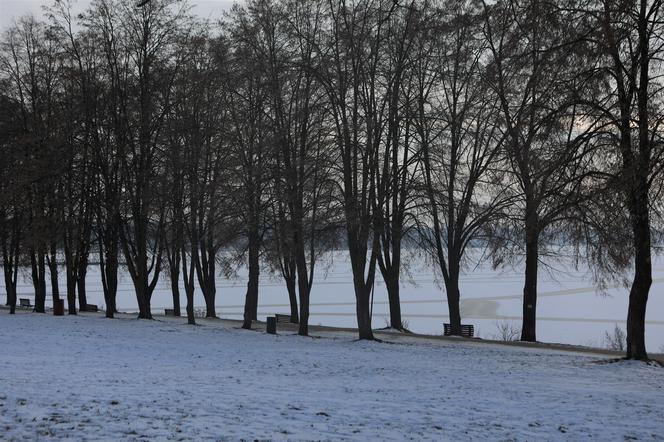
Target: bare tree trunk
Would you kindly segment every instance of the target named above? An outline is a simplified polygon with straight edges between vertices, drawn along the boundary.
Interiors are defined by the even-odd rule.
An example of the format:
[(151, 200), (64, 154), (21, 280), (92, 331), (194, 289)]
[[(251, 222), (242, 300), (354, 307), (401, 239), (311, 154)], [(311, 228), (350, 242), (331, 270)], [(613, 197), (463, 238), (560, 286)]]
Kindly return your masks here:
[[(18, 266), (18, 262), (20, 254), (20, 229), (13, 226), (11, 239), (8, 238), (7, 232), (3, 232), (2, 241), (2, 247), (3, 269), (6, 292), (7, 292), (7, 304), (10, 308), (10, 314), (15, 314), (17, 298), (17, 288)], [(4, 213), (1, 213), (0, 216), (4, 217)]]
[(447, 278), (444, 278), (448, 303), (448, 307), (451, 332), (452, 335), (461, 336), (461, 323), (460, 300), (460, 293), (459, 282), (460, 270), (456, 259), (450, 257), (449, 266), (449, 273)]
[(85, 279), (86, 279), (88, 263), (88, 257), (86, 253), (84, 256), (79, 257), (78, 269), (76, 277), (77, 281), (78, 296), (79, 302), (79, 310), (85, 311), (87, 304), (86, 283)]
[(99, 263), (105, 302), (106, 304), (106, 318), (113, 318), (117, 310), (116, 300), (118, 280), (118, 239), (113, 230), (104, 232), (105, 237), (99, 239)]
[(186, 307), (187, 319), (189, 325), (196, 325), (194, 313), (194, 288), (193, 283), (190, 285), (186, 285), (185, 289), (187, 301)]
[(252, 232), (249, 234), (248, 281), (245, 302), (243, 328), (247, 329), (251, 329), (252, 325), (252, 321), (257, 319), (258, 292), (260, 268), (259, 261), (259, 240), (257, 232)]
[(215, 306), (216, 300), (216, 282), (215, 278), (216, 272), (216, 250), (210, 237), (210, 232), (206, 232), (204, 240), (200, 240), (200, 247), (197, 254), (191, 258), (195, 261), (196, 274), (198, 279), (199, 285), (203, 294), (206, 305), (206, 318), (217, 318)]
[(17, 285), (9, 283), (11, 284), (6, 284), (7, 298), (7, 303), (10, 308), (10, 314), (15, 314), (16, 309), (17, 293), (16, 286)]
[(147, 284), (147, 281), (141, 281), (136, 284), (137, 298), (139, 308), (139, 312), (138, 319), (153, 319), (151, 313), (151, 309)]
[(214, 275), (214, 263), (211, 264), (212, 269), (211, 271), (212, 273), (207, 275), (205, 279), (205, 284), (202, 285), (201, 288), (203, 292), (206, 305), (206, 318), (217, 318), (215, 306), (216, 298), (216, 289)]
[(198, 253), (196, 243), (192, 241), (191, 252), (192, 257), (189, 264), (189, 268), (187, 265), (187, 256), (183, 238), (180, 238), (181, 256), (182, 270), (184, 286), (187, 300), (186, 309), (188, 325), (195, 325), (194, 306), (194, 289), (195, 291), (194, 280), (195, 266), (193, 257)]
[(370, 304), (370, 290), (368, 290), (363, 280), (359, 281), (355, 280), (356, 307), (356, 311), (358, 326), (359, 339), (374, 340), (371, 323)]
[(39, 250), (32, 250), (30, 256), (31, 256), (32, 278), (33, 284), (35, 291), (35, 304), (34, 311), (38, 313), (45, 313), (45, 300), (46, 296), (45, 275), (45, 254)]
[(106, 318), (113, 318), (113, 316), (117, 311), (116, 299), (118, 283), (118, 257), (117, 253), (108, 256), (105, 269), (105, 274), (107, 286), (105, 292), (105, 301), (107, 306), (106, 313)]
[(60, 299), (59, 286), (58, 264), (57, 261), (57, 244), (53, 240), (50, 244), (50, 253), (48, 257), (48, 263), (50, 279), (52, 295), (52, 299), (54, 304)]
[(366, 259), (366, 254), (362, 246), (358, 252), (355, 245), (350, 245), (349, 250), (353, 272), (353, 276), (354, 290), (356, 298), (356, 313), (358, 325), (358, 331), (359, 339), (374, 340), (371, 322), (371, 309), (370, 305), (371, 299), (371, 290), (373, 283), (367, 284), (364, 278), (364, 267), (363, 263)]
[(17, 268), (12, 264), (14, 263), (9, 261), (6, 252), (3, 258), (3, 266), (5, 286), (7, 294), (7, 304), (10, 308), (10, 314), (15, 314), (17, 293), (16, 288), (15, 272), (17, 272)]
[(65, 234), (64, 250), (65, 258), (66, 295), (67, 296), (68, 312), (69, 315), (77, 315), (76, 302), (76, 278), (77, 268), (72, 251), (67, 240), (67, 235)]
[(297, 226), (298, 235), (296, 237), (296, 263), (298, 288), (300, 297), (300, 314), (299, 316), (300, 322), (298, 330), (298, 334), (304, 336), (308, 336), (308, 324), (310, 312), (310, 295), (311, 287), (308, 276), (306, 260), (302, 235), (302, 226), (300, 221), (298, 219)]
[(286, 285), (289, 297), (291, 323), (299, 323), (298, 303), (297, 299), (296, 282), (296, 277), (294, 271), (291, 277), (291, 275), (287, 278), (285, 278)]
[(648, 210), (648, 196), (643, 185), (647, 177), (636, 178), (642, 182), (633, 195), (630, 202), (631, 208), (632, 228), (635, 254), (634, 259), (635, 274), (630, 292), (627, 320), (627, 351), (626, 355), (628, 359), (648, 360), (645, 344), (645, 326), (646, 308), (650, 289), (652, 282), (652, 272), (650, 226)]
[(300, 308), (298, 334), (302, 336), (308, 336), (308, 323), (310, 312), (310, 292), (308, 289), (300, 290)]
[(398, 272), (391, 272), (387, 275), (384, 274), (384, 280), (388, 294), (388, 298), (390, 315), (390, 327), (395, 329), (402, 330), (403, 327), (400, 304), (400, 289)]
[(539, 245), (539, 235), (536, 228), (527, 227), (526, 242), (526, 257), (525, 280), (523, 292), (523, 316), (521, 336), (521, 341), (536, 342), (536, 317), (537, 295), (538, 261)]
[[(147, 233), (148, 227), (148, 217), (142, 214), (139, 221), (135, 221), (133, 226), (129, 226), (133, 231), (133, 237), (130, 241), (124, 231), (123, 227), (120, 228), (120, 237), (126, 263), (135, 289), (137, 302), (139, 310), (138, 319), (153, 319), (151, 312), (151, 294), (157, 282), (160, 271), (162, 247), (161, 246), (161, 227), (158, 228), (158, 232), (155, 236), (157, 237), (155, 246), (158, 250), (152, 258), (152, 280), (150, 281), (150, 271), (148, 265), (148, 248), (150, 244)], [(159, 221), (160, 227), (163, 218)]]
[[(66, 259), (66, 279), (67, 291), (68, 313), (70, 315), (77, 315), (76, 302), (76, 284), (77, 286), (76, 270), (70, 259)], [(66, 252), (67, 257), (70, 252)]]
[(179, 317), (181, 314), (180, 300), (179, 283), (179, 271), (175, 271), (172, 267), (169, 272), (171, 272), (170, 277), (172, 294), (174, 315)]
[(172, 245), (176, 249), (168, 253), (169, 274), (170, 278), (174, 315), (178, 317), (181, 315), (179, 283), (180, 275), (180, 261), (181, 261), (179, 240), (176, 239)]
[(7, 256), (5, 255), (3, 262), (3, 266), (5, 286), (7, 294), (7, 304), (10, 308), (10, 314), (15, 314), (16, 306), (17, 294), (15, 274), (17, 270), (13, 263), (9, 261)]

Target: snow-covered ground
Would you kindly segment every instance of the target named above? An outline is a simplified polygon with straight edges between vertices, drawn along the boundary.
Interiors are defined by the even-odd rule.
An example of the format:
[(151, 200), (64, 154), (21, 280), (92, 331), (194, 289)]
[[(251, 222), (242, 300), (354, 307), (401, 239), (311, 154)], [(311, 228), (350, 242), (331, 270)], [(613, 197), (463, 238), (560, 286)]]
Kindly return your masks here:
[(28, 313), (11, 316), (3, 312), (0, 317), (0, 440), (59, 438), (102, 440), (178, 439), (189, 440), (289, 439), (342, 440), (664, 440), (664, 369), (635, 362), (601, 363), (603, 356), (475, 343), (388, 337), (397, 343), (355, 342), (353, 334), (322, 332), (314, 339), (285, 334), (276, 336), (238, 329), (230, 321), (200, 321), (201, 326), (187, 326), (181, 317), (150, 321), (125, 318), (108, 320), (94, 314), (58, 317)]
[[(605, 332), (613, 330), (616, 324), (624, 329), (628, 302), (628, 288), (614, 286), (602, 293), (597, 292), (586, 268), (557, 263), (548, 263), (557, 270), (549, 273), (544, 264), (539, 274), (538, 327), (538, 339), (542, 341), (595, 346), (602, 346)], [(467, 269), (461, 279), (463, 322), (474, 324), (476, 333), (485, 338), (493, 338), (497, 332), (497, 323), (508, 322), (520, 329), (523, 274), (520, 268), (495, 271), (485, 264)], [(338, 252), (318, 266), (311, 296), (312, 308), (311, 324), (356, 327), (355, 304), (350, 267), (346, 253)], [(402, 281), (401, 295), (403, 315), (410, 329), (418, 333), (442, 334), (442, 323), (448, 321), (445, 292), (431, 268), (421, 256), (409, 259), (409, 271)], [(664, 256), (655, 257), (653, 281), (647, 312), (646, 341), (649, 352), (664, 352)], [(246, 270), (241, 268), (233, 278), (219, 276), (217, 280), (217, 313), (223, 317), (238, 319), (242, 316), (246, 286)], [(262, 270), (259, 292), (259, 318), (289, 311), (287, 294), (283, 280), (269, 273), (264, 266)], [(387, 294), (379, 274), (374, 303), (374, 327), (384, 327), (388, 315)], [(133, 286), (128, 275), (124, 274), (121, 278), (118, 294), (118, 307), (125, 312), (137, 309)], [(91, 265), (87, 277), (89, 302), (103, 307), (104, 301), (98, 268)], [(153, 310), (158, 313), (172, 305), (170, 284), (165, 273), (152, 299)], [(21, 297), (32, 297), (33, 292), (26, 269), (18, 291)], [(202, 294), (197, 291), (195, 303), (201, 308), (204, 304)], [(4, 301), (4, 286), (0, 277), (0, 300)], [(61, 294), (65, 290), (63, 277), (61, 279)], [(185, 302), (183, 289), (180, 302)]]

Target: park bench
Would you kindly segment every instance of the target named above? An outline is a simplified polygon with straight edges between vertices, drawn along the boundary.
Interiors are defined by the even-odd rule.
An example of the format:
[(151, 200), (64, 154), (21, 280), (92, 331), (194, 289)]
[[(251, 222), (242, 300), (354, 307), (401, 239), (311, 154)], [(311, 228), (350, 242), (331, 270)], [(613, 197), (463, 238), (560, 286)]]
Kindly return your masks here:
[(99, 310), (98, 306), (94, 304), (86, 304), (83, 309), (81, 309), (82, 311), (89, 312), (98, 312)]
[[(471, 324), (461, 324), (461, 326), (460, 335), (464, 337), (473, 337), (474, 333), (474, 326)], [(452, 329), (451, 324), (444, 323), (444, 336), (448, 336), (452, 335)]]
[(20, 298), (19, 300), (19, 304), (20, 308), (30, 308), (34, 307), (31, 305), (30, 299), (26, 298)]
[(174, 309), (165, 309), (165, 316), (175, 316), (175, 312)]
[(277, 323), (291, 323), (291, 315), (281, 314), (276, 314), (273, 316), (267, 317), (266, 324), (266, 332), (269, 334), (276, 334), (277, 330)]
[(291, 315), (279, 314), (275, 314), (277, 324), (278, 323), (290, 323), (291, 321)]

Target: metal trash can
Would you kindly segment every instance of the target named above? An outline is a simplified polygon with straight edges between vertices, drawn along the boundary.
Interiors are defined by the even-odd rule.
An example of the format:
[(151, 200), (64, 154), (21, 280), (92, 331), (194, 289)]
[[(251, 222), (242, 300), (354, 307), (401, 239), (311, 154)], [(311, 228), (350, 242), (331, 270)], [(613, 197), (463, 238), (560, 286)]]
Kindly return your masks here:
[(53, 311), (54, 316), (63, 316), (64, 314), (64, 299), (54, 300)]
[(267, 323), (266, 332), (269, 334), (276, 334), (277, 330), (277, 321), (276, 317), (272, 316), (274, 317), (267, 317)]

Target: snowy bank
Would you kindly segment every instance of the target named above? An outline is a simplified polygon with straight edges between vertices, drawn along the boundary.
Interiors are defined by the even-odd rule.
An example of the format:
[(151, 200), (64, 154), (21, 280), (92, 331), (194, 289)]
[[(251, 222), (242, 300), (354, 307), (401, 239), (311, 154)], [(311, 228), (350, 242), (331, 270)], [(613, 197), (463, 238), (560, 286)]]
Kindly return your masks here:
[(349, 333), (317, 333), (317, 338), (305, 338), (287, 334), (275, 336), (233, 328), (227, 321), (200, 321), (201, 325), (191, 328), (178, 319), (146, 321), (124, 318), (109, 321), (97, 315), (66, 317), (23, 313), (12, 316), (0, 313), (0, 430), (4, 439), (72, 438), (109, 439), (310, 439), (395, 440), (412, 439), (451, 440), (455, 439), (584, 440), (664, 439), (664, 369), (635, 362), (600, 363), (602, 356), (526, 348), (460, 342), (404, 340), (394, 343), (357, 342)]

